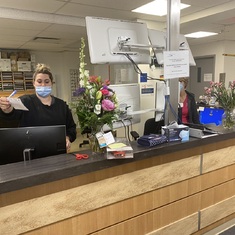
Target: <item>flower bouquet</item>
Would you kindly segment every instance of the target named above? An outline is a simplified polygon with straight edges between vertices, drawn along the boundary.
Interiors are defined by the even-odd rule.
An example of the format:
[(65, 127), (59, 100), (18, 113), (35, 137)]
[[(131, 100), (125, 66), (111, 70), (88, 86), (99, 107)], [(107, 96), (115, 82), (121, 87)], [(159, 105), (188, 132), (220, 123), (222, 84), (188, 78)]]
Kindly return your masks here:
[(230, 81), (228, 88), (226, 88), (224, 83), (212, 82), (210, 82), (210, 87), (205, 87), (205, 93), (207, 97), (215, 97), (216, 101), (224, 110), (224, 124), (223, 122), (224, 127), (229, 129), (234, 127), (233, 126), (235, 125), (235, 121), (233, 112), (235, 107), (235, 81), (231, 82)]
[(96, 139), (95, 134), (102, 131), (102, 126), (106, 124), (112, 129), (113, 125), (112, 124), (115, 119), (116, 121), (116, 116), (117, 100), (115, 92), (109, 88), (110, 82), (109, 80), (102, 81), (101, 76), (89, 76), (89, 72), (85, 68), (86, 63), (84, 61), (85, 56), (84, 53), (84, 49), (85, 45), (83, 37), (81, 40), (80, 57), (80, 69), (79, 67), (80, 77), (79, 86), (76, 90), (73, 95), (78, 97), (78, 100), (71, 105), (75, 108), (75, 110), (81, 130), (81, 133), (88, 133), (91, 142), (95, 142), (92, 148), (94, 152), (98, 150), (98, 142)]

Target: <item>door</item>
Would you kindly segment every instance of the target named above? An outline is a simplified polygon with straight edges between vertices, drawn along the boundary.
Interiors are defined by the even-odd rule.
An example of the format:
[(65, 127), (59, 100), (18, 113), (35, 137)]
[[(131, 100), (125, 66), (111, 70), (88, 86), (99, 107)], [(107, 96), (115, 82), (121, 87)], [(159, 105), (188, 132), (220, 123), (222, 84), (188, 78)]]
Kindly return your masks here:
[(207, 57), (194, 58), (196, 63), (196, 66), (191, 66), (190, 69), (190, 76), (189, 83), (187, 89), (189, 91), (195, 94), (195, 97), (196, 101), (199, 101), (199, 97), (204, 94), (204, 87), (209, 87), (210, 85), (210, 81), (214, 81), (215, 61), (215, 56), (205, 56)]

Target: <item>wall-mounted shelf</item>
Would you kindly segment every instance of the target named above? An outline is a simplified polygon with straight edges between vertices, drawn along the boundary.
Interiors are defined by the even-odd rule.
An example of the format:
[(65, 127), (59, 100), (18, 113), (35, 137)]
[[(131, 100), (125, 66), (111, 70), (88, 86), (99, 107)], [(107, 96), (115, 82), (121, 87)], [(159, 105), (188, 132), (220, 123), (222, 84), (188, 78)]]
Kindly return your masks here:
[(26, 94), (34, 93), (33, 81), (32, 76), (33, 78), (33, 72), (21, 72), (1, 71), (0, 74), (0, 96), (8, 96), (13, 90), (17, 90), (17, 96), (21, 95)]

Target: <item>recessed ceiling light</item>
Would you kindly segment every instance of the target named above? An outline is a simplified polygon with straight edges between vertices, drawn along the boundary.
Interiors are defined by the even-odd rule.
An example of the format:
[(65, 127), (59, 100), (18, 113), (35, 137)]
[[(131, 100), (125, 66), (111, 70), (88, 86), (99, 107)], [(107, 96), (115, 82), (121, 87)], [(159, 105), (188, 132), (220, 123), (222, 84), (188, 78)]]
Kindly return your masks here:
[(189, 34), (184, 35), (185, 37), (196, 38), (208, 37), (209, 36), (217, 35), (218, 33), (211, 32), (199, 31), (197, 32), (196, 32)]
[[(162, 16), (167, 14), (167, 0), (156, 0), (154, 1), (137, 8), (133, 10), (132, 11), (132, 12), (136, 12), (146, 14), (153, 15)], [(180, 7), (182, 9), (189, 7), (191, 5), (183, 4), (181, 2)]]

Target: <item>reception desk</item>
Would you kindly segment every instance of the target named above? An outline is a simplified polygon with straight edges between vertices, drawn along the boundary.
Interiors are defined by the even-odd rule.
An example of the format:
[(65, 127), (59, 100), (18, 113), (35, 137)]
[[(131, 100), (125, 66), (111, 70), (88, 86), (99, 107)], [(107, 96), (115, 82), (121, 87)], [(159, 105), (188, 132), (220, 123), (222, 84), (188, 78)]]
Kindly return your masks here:
[(103, 156), (92, 155), (88, 150), (89, 158), (85, 160), (77, 160), (73, 154), (64, 154), (31, 161), (26, 163), (22, 162), (0, 166), (0, 221), (1, 235), (18, 234), (53, 234), (60, 235), (64, 234), (129, 235), (140, 235), (145, 234), (164, 235), (175, 234), (173, 235), (202, 234), (225, 222), (235, 218), (235, 132), (229, 130), (225, 133), (204, 139), (198, 139), (190, 138), (190, 141), (182, 143), (178, 142), (166, 143), (153, 148), (138, 147), (135, 141), (131, 143), (134, 150), (134, 159), (108, 160)]

